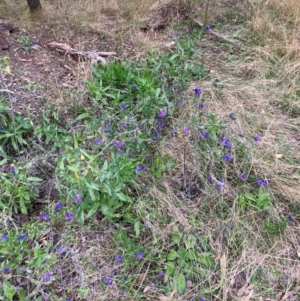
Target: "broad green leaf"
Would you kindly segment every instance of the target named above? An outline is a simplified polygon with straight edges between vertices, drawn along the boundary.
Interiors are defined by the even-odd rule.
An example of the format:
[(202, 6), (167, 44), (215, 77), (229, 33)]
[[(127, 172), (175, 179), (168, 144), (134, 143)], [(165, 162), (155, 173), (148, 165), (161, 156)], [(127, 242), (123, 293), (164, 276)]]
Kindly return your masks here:
[(174, 233), (170, 236), (172, 236), (172, 242), (177, 243), (175, 244), (179, 244), (179, 243), (181, 239), (181, 235), (177, 233)]
[(125, 202), (131, 202), (131, 199), (126, 195), (122, 193), (116, 193), (117, 198), (122, 201)]
[(0, 161), (0, 166), (4, 165), (7, 161), (9, 159), (5, 158)]
[(171, 260), (172, 261), (176, 259), (177, 257), (178, 259), (178, 253), (174, 250), (173, 249), (171, 250), (170, 251), (167, 257), (167, 260)]
[(198, 254), (197, 260), (203, 265), (207, 267), (211, 267), (214, 266), (215, 262), (213, 258), (211, 253), (205, 252)]
[(166, 265), (166, 272), (168, 276), (169, 274), (169, 276), (173, 274), (175, 270), (175, 266), (173, 262), (167, 262)]
[(255, 202), (257, 201), (257, 199), (253, 194), (249, 193), (245, 193), (244, 195), (246, 198)]
[(96, 199), (95, 194), (93, 189), (88, 189), (88, 191), (90, 195), (92, 200), (95, 201)]
[(16, 290), (13, 285), (12, 285), (6, 280), (4, 280), (3, 283), (3, 288), (5, 296), (10, 300), (13, 300), (14, 295), (16, 294)]
[(177, 282), (177, 290), (180, 294), (184, 294), (184, 293), (186, 289), (186, 279), (183, 273), (181, 273), (178, 275)]

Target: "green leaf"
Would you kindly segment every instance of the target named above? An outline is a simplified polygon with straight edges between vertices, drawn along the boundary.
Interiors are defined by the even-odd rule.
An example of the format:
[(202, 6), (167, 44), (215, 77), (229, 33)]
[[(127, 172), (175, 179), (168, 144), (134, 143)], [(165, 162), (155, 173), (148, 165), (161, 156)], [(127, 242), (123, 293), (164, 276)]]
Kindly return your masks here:
[(184, 294), (184, 293), (186, 289), (186, 279), (183, 273), (181, 273), (178, 275), (177, 282), (177, 290), (180, 294)]
[(90, 218), (93, 214), (94, 216), (94, 214), (97, 210), (99, 208), (99, 204), (97, 204), (91, 208), (88, 212), (86, 218)]
[(207, 267), (210, 267), (214, 266), (215, 263), (211, 253), (205, 252), (199, 254), (197, 260), (203, 265)]
[(253, 194), (249, 193), (245, 193), (244, 195), (246, 198), (255, 202), (258, 200), (256, 198)]
[(185, 248), (181, 247), (178, 249), (179, 258), (180, 256), (181, 259), (185, 259), (186, 255), (186, 251)]
[(81, 114), (74, 119), (71, 123), (76, 123), (74, 122), (82, 120), (88, 117), (89, 115), (89, 113), (83, 113)]
[(0, 166), (4, 165), (8, 160), (9, 159), (5, 158), (0, 161)]
[(183, 268), (185, 266), (186, 262), (185, 263), (184, 259), (179, 258), (177, 262), (179, 267)]
[(171, 260), (172, 261), (176, 259), (177, 257), (178, 259), (178, 253), (174, 250), (173, 249), (171, 250), (170, 251), (167, 257), (167, 260)]
[(94, 192), (94, 190), (92, 189), (88, 189), (88, 191), (92, 200), (95, 201), (96, 199)]
[(122, 193), (116, 193), (117, 198), (122, 201), (125, 202), (131, 202), (131, 199), (126, 195)]
[(169, 276), (173, 274), (175, 270), (175, 266), (173, 262), (167, 262), (166, 265), (166, 272), (168, 276), (169, 274)]
[(177, 233), (174, 233), (170, 236), (172, 236), (172, 242), (177, 243), (175, 244), (179, 244), (179, 243), (181, 239), (181, 235)]
[(12, 285), (6, 280), (4, 280), (3, 283), (3, 287), (4, 293), (7, 298), (12, 301), (14, 296), (16, 293), (17, 292), (13, 285)]

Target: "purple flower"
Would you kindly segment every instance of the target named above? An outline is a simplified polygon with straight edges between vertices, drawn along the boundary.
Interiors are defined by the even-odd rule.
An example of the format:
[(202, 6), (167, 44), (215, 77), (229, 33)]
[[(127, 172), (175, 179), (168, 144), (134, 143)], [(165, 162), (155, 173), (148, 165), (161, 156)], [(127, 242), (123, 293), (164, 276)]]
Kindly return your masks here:
[(207, 25), (206, 28), (207, 31), (211, 30), (211, 26), (209, 25)]
[(159, 112), (159, 117), (165, 117), (166, 116), (166, 112), (165, 111), (160, 109)]
[(67, 212), (66, 214), (65, 212), (65, 218), (68, 220), (70, 220), (74, 218), (74, 215), (71, 213)]
[(227, 154), (224, 155), (224, 160), (228, 162), (232, 159), (231, 155)]
[(240, 136), (241, 138), (245, 138), (245, 134), (243, 133), (241, 133)]
[(184, 126), (183, 129), (183, 134), (186, 135), (188, 134), (189, 130), (187, 126)]
[(209, 137), (209, 133), (207, 131), (203, 131), (202, 130), (201, 135), (203, 138), (208, 138)]
[(136, 91), (138, 89), (138, 85), (135, 84), (133, 87), (134, 90)]
[(208, 178), (208, 182), (211, 183), (213, 183), (214, 179), (212, 175), (211, 174)]
[(178, 33), (176, 32), (174, 32), (173, 35), (175, 38), (178, 37)]
[(202, 297), (201, 297), (199, 301), (206, 301), (206, 299)]
[(156, 136), (160, 136), (161, 132), (158, 130), (152, 130), (152, 134)]
[(45, 213), (41, 213), (40, 215), (40, 219), (43, 221), (49, 221), (50, 220), (49, 216)]
[(121, 261), (122, 263), (123, 258), (121, 254), (118, 254), (116, 257), (116, 261), (120, 263)]
[(153, 125), (157, 125), (159, 123), (158, 119), (154, 119), (153, 124)]
[(150, 154), (146, 154), (145, 156), (148, 160), (151, 156)]
[(104, 132), (109, 134), (113, 132), (111, 129), (104, 129)]
[(172, 133), (173, 137), (176, 137), (177, 135), (177, 131), (175, 129)]
[(70, 298), (66, 298), (66, 300), (64, 301), (71, 301), (71, 299)]
[(257, 178), (256, 183), (259, 187), (262, 186), (267, 187), (268, 185), (268, 180), (266, 179), (258, 179)]
[(16, 168), (12, 167), (11, 166), (10, 171), (12, 174), (15, 174), (15, 169)]
[(48, 300), (48, 296), (46, 294), (42, 294), (43, 301), (44, 300)]
[(5, 268), (4, 267), (3, 272), (6, 276), (9, 272), (10, 271), (9, 268)]
[(6, 234), (2, 234), (1, 239), (3, 239), (1, 240), (5, 242), (9, 239), (8, 238)]
[(27, 235), (19, 235), (17, 239), (19, 242), (22, 242), (26, 236)]
[(158, 275), (159, 278), (164, 278), (164, 272), (162, 271), (160, 271)]
[(194, 91), (196, 96), (199, 96), (200, 95), (202, 90), (200, 89), (202, 88), (195, 88)]
[(226, 138), (222, 138), (222, 144), (224, 148), (229, 149), (231, 148), (231, 144), (229, 140)]
[(223, 185), (219, 184), (217, 186), (217, 190), (220, 191), (223, 189)]
[(141, 260), (143, 258), (143, 254), (144, 253), (141, 252), (137, 253), (136, 258), (137, 260)]
[(125, 123), (121, 123), (120, 127), (121, 125), (121, 129), (122, 127), (123, 129), (127, 127), (127, 124)]
[(77, 202), (81, 202), (82, 200), (82, 196), (79, 194), (77, 194), (74, 199), (76, 203)]
[(288, 218), (290, 222), (295, 222), (295, 218), (291, 215), (289, 215)]
[(94, 143), (96, 145), (100, 145), (101, 144), (101, 140), (100, 139), (96, 139)]
[(135, 174), (137, 174), (142, 171), (145, 171), (146, 169), (146, 167), (144, 165), (140, 164), (136, 167), (135, 172)]
[(160, 122), (160, 127), (164, 127), (165, 125), (165, 123), (162, 119)]
[(105, 284), (108, 285), (112, 285), (113, 281), (113, 277), (107, 277), (104, 281)]
[(203, 109), (204, 108), (204, 104), (202, 103), (201, 102), (198, 106), (199, 109)]
[(247, 180), (247, 175), (243, 173), (243, 174), (240, 175), (240, 179), (244, 181)]
[(235, 118), (235, 114), (234, 113), (230, 113), (229, 116), (230, 119), (234, 120)]
[(260, 140), (260, 136), (256, 135), (254, 138), (255, 143), (256, 142), (259, 142)]
[(44, 276), (44, 281), (47, 282), (51, 280), (51, 276), (53, 276), (51, 274), (47, 272)]
[(4, 128), (1, 124), (0, 126), (0, 130), (3, 130)]
[(62, 203), (60, 202), (55, 205), (55, 210), (58, 211), (62, 208)]
[(180, 99), (177, 103), (178, 106), (181, 106), (183, 103), (182, 99), (181, 101)]
[(121, 111), (124, 111), (126, 108), (127, 107), (123, 104), (121, 104), (120, 107)]
[(117, 145), (119, 148), (123, 148), (125, 144), (124, 143), (122, 140), (118, 140), (120, 141), (117, 141)]
[(168, 147), (171, 145), (170, 142), (166, 142), (165, 146)]
[(225, 185), (225, 179), (221, 178), (219, 181), (221, 185)]

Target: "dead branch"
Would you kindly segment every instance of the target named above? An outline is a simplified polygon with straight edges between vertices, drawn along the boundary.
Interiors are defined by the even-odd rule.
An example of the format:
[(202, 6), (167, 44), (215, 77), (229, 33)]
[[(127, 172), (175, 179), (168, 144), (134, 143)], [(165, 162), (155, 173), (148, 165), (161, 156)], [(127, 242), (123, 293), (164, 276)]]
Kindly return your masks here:
[(87, 57), (87, 58), (91, 59), (92, 64), (100, 61), (101, 63), (106, 64), (106, 59), (103, 57), (111, 56), (117, 54), (114, 52), (101, 52), (83, 51), (79, 51), (73, 48), (69, 45), (64, 43), (52, 42), (48, 43), (47, 46), (51, 48), (55, 48), (56, 50), (61, 52), (65, 52), (65, 54), (69, 54)]
[[(210, 29), (208, 32), (210, 34), (216, 37), (221, 40), (225, 41), (225, 42), (233, 44), (239, 46), (241, 45), (240, 42), (237, 41), (226, 37), (222, 35), (217, 32)], [(205, 25), (201, 22), (192, 18), (191, 18), (199, 27), (203, 28), (204, 26)]]

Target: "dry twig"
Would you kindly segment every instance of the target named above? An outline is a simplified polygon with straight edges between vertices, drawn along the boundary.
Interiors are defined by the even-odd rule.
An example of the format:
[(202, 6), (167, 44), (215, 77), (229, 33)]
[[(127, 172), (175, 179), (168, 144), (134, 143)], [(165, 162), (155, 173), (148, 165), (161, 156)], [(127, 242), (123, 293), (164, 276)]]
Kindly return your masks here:
[(73, 48), (69, 45), (64, 43), (52, 42), (48, 43), (47, 46), (51, 48), (55, 48), (58, 51), (65, 52), (65, 54), (69, 54), (87, 57), (87, 58), (91, 59), (92, 64), (100, 61), (101, 63), (106, 64), (106, 60), (103, 56), (109, 56), (116, 55), (116, 53), (114, 52), (101, 52), (83, 51), (79, 51)]

